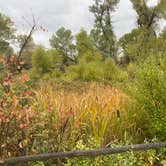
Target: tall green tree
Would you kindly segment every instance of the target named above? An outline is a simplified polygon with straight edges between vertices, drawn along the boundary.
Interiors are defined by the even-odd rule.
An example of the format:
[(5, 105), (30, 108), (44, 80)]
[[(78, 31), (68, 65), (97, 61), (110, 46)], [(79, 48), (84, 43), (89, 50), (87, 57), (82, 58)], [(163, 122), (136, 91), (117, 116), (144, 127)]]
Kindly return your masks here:
[(79, 56), (88, 53), (86, 52), (91, 52), (93, 55), (95, 52), (95, 44), (91, 39), (90, 37), (84, 29), (80, 29), (82, 30), (76, 35), (76, 46), (78, 53)]
[(156, 32), (158, 25), (159, 24), (161, 19), (166, 19), (166, 1), (164, 0), (159, 0), (156, 6), (148, 6), (148, 0), (141, 0), (139, 1), (135, 0), (131, 0), (133, 7), (137, 14), (137, 22), (138, 28), (141, 28), (144, 33), (144, 38), (143, 42), (149, 42), (147, 41), (151, 38), (150, 37), (158, 36), (156, 34)]
[(131, 31), (131, 32), (126, 34), (119, 39), (118, 43), (120, 47), (121, 50), (122, 48), (123, 55), (121, 61), (122, 59), (122, 63), (127, 64), (130, 62), (136, 62), (138, 58), (139, 59), (140, 59), (140, 55), (141, 57), (143, 51), (142, 48), (143, 47), (145, 47), (143, 40), (144, 38), (144, 31), (141, 30), (143, 29), (136, 28)]
[(156, 6), (149, 7), (147, 3), (149, 2), (146, 0), (141, 0), (139, 1), (135, 0), (131, 0), (133, 7), (137, 14), (137, 28), (136, 28), (129, 33), (124, 35), (119, 41), (120, 47), (122, 48), (124, 56), (123, 55), (124, 61), (122, 62), (126, 62), (129, 63), (130, 61), (139, 62), (140, 60), (144, 61), (143, 60), (152, 53), (154, 54), (159, 52), (163, 52), (165, 42), (157, 37), (158, 24), (159, 24), (161, 19), (165, 19), (166, 17), (166, 1), (160, 0)]
[(0, 14), (0, 54), (5, 54), (7, 56), (11, 55), (13, 52), (13, 50), (11, 46), (10, 47), (10, 43), (9, 41), (14, 38), (14, 31), (15, 31), (13, 27), (14, 24), (12, 20), (8, 17), (1, 13)]
[(33, 71), (36, 73), (34, 74), (38, 74), (41, 75), (46, 73), (50, 71), (51, 71), (52, 64), (51, 61), (49, 54), (47, 53), (44, 47), (40, 45), (41, 46), (38, 46), (36, 47), (32, 57), (32, 61)]
[(51, 37), (50, 42), (51, 46), (56, 49), (59, 54), (61, 55), (63, 60), (62, 61), (61, 69), (64, 70), (64, 67), (69, 65), (71, 61), (72, 62), (76, 63), (75, 54), (75, 45), (73, 43), (73, 36), (71, 30), (66, 29), (63, 27), (61, 27), (61, 28), (57, 30), (55, 34)]
[(152, 7), (149, 7), (147, 4), (148, 0), (131, 0), (131, 1), (133, 5), (133, 7), (136, 12), (138, 17), (137, 18), (137, 23), (139, 27), (149, 29), (154, 29), (159, 20), (163, 18), (166, 19), (166, 1), (164, 0), (159, 0), (157, 5)]
[[(122, 60), (123, 63), (127, 64), (130, 62), (138, 63), (145, 60), (146, 58), (152, 54), (154, 55), (157, 54), (165, 54), (166, 46), (166, 41), (164, 38), (164, 33), (161, 33), (159, 37), (157, 36), (147, 36), (147, 38), (145, 37), (145, 33), (141, 28), (137, 28), (133, 30), (129, 33), (124, 35), (125, 36), (121, 37), (118, 43), (120, 45), (120, 49), (121, 47), (123, 53)], [(148, 39), (148, 40), (145, 39), (149, 38)]]
[(115, 10), (115, 7), (119, 1), (120, 0), (94, 0), (94, 4), (91, 6), (90, 7), (90, 12), (92, 12), (94, 14), (95, 20), (94, 28), (92, 29), (91, 34), (92, 39), (95, 41), (97, 48), (98, 48), (102, 51), (105, 56), (109, 56), (110, 57), (115, 58), (116, 46), (115, 47), (116, 38), (114, 34), (113, 29), (111, 17), (112, 12)]

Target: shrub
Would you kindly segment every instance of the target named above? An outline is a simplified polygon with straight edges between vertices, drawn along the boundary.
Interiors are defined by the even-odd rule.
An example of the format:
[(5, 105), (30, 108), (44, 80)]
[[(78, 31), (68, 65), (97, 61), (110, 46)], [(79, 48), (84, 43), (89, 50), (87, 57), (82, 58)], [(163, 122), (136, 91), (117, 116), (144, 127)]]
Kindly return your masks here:
[[(95, 157), (91, 158), (85, 157), (72, 159), (68, 159), (66, 164), (64, 165), (67, 166), (115, 166), (119, 165), (128, 166), (138, 166), (142, 165), (146, 166), (147, 165), (154, 165), (157, 158), (158, 163), (165, 163), (164, 156), (165, 152), (164, 151), (160, 151), (160, 152), (156, 157), (156, 153), (155, 150), (149, 150), (151, 151), (143, 152), (128, 152), (120, 154), (108, 155)], [(85, 145), (82, 140), (79, 140), (76, 145), (74, 149), (75, 150), (83, 150), (98, 149), (99, 147), (99, 145), (97, 141), (93, 138), (89, 138), (89, 139)], [(120, 147), (126, 145), (122, 142), (112, 141), (111, 145), (110, 146), (114, 148), (116, 147)], [(130, 144), (130, 142), (126, 142), (126, 144)]]
[(28, 149), (30, 145), (29, 142), (31, 139), (30, 132), (31, 134), (30, 128), (32, 120), (34, 116), (34, 112), (32, 112), (30, 105), (31, 98), (33, 94), (30, 88), (29, 83), (30, 85), (30, 80), (29, 76), (25, 73), (21, 75), (18, 76), (13, 73), (5, 66), (9, 66), (8, 65), (4, 65), (5, 71), (4, 69), (4, 74), (0, 81), (0, 136), (1, 134), (0, 141), (0, 147), (1, 145), (0, 155), (3, 157), (9, 157), (21, 155), (24, 155), (28, 153)]
[(138, 128), (140, 128), (141, 129), (143, 134), (143, 138), (147, 137), (148, 138), (152, 138), (156, 137), (162, 140), (166, 139), (165, 138), (166, 132), (165, 120), (166, 114), (166, 83), (165, 85), (166, 79), (165, 61), (166, 57), (157, 56), (157, 58), (153, 57), (152, 57), (145, 61), (145, 63), (141, 64), (138, 70), (137, 69), (136, 80), (135, 85), (132, 87), (136, 87), (131, 91), (134, 96), (133, 100), (135, 112), (137, 115), (137, 120)]
[(32, 57), (32, 63), (33, 69), (35, 73), (40, 75), (48, 72), (51, 70), (51, 66), (52, 66), (50, 57), (42, 46), (38, 46), (35, 50)]
[(100, 81), (104, 82), (107, 81), (117, 81), (125, 79), (127, 79), (127, 73), (122, 72), (116, 65), (114, 61), (110, 58), (108, 58), (104, 60), (103, 59), (100, 53), (96, 53), (96, 55), (94, 55), (89, 52), (84, 55), (81, 56), (78, 61), (78, 64), (76, 65), (71, 66), (66, 69), (66, 75), (65, 79), (70, 80), (68, 81), (74, 80), (93, 81)]

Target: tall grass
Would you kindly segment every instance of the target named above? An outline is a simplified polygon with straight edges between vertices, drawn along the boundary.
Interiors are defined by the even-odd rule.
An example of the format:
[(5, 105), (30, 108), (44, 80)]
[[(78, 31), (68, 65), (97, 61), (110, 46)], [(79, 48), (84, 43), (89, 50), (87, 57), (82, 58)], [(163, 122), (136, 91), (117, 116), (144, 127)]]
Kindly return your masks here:
[(93, 84), (88, 84), (85, 86), (78, 89), (65, 88), (57, 87), (45, 82), (46, 83), (41, 83), (35, 93), (36, 94), (33, 103), (33, 108), (41, 115), (40, 119), (43, 119), (42, 124), (47, 125), (49, 131), (51, 131), (50, 136), (58, 138), (58, 144), (68, 143), (72, 146), (80, 139), (86, 142), (90, 137), (92, 137), (99, 142), (100, 146), (105, 146), (115, 139), (122, 140), (128, 140), (127, 136), (126, 131), (134, 126), (130, 122), (126, 121), (128, 114), (126, 110), (127, 105), (129, 100), (128, 96), (121, 91), (110, 86), (106, 85)]

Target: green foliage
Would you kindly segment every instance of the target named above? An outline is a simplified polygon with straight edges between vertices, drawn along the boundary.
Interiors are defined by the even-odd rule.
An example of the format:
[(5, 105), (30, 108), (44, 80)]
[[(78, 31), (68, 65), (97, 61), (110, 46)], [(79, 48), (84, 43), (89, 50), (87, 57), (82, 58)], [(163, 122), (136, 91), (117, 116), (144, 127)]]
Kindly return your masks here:
[[(160, 0), (155, 7), (148, 7), (147, 0), (131, 0), (134, 8), (138, 15), (137, 22), (138, 27), (127, 34), (120, 38), (118, 45), (116, 45), (116, 38), (114, 34), (111, 19), (111, 14), (114, 10), (119, 0), (95, 0), (89, 10), (95, 15), (95, 23), (90, 35), (83, 29), (75, 36), (76, 45), (74, 44), (74, 38), (71, 31), (62, 27), (54, 34), (50, 40), (52, 49), (46, 51), (43, 46), (38, 46), (34, 49), (34, 43), (32, 37), (23, 52), (21, 62), (23, 61), (30, 68), (32, 63), (32, 77), (40, 78), (41, 82), (46, 80), (46, 83), (35, 82), (37, 87), (31, 91), (31, 83), (29, 75), (25, 73), (16, 73), (12, 70), (15, 66), (17, 60), (17, 56), (11, 56), (13, 50), (10, 46), (9, 42), (13, 37), (14, 32), (13, 23), (10, 18), (0, 14), (0, 67), (1, 72), (0, 77), (0, 155), (3, 157), (10, 157), (55, 151), (78, 150), (86, 150), (104, 147), (114, 147), (137, 142), (142, 142), (146, 139), (158, 138), (156, 141), (165, 141), (166, 131), (166, 57), (166, 32), (165, 28), (157, 37), (157, 24), (161, 18), (166, 18), (166, 0)], [(91, 158), (84, 158), (43, 162), (31, 162), (27, 165), (33, 165), (40, 166), (55, 164), (70, 166), (72, 165), (79, 166), (121, 165), (128, 166), (153, 165), (154, 160), (156, 160), (154, 151), (136, 153), (130, 152), (121, 154)], [(115, 58), (117, 47), (123, 51), (122, 60), (126, 65), (118, 66), (111, 57)], [(21, 46), (24, 42), (26, 35), (18, 35), (18, 41)], [(55, 81), (63, 82), (65, 87), (55, 86)], [(128, 90), (126, 94), (118, 89), (123, 82), (123, 89)], [(102, 87), (87, 83), (91, 81), (100, 83)], [(107, 85), (106, 83), (116, 85), (116, 89)], [(86, 86), (80, 87), (80, 82)], [(52, 81), (50, 86), (48, 80)], [(5, 59), (1, 54), (5, 54)], [(113, 141), (118, 139), (118, 143)], [(162, 161), (163, 166), (166, 161)], [(76, 88), (73, 84), (77, 84)]]
[[(31, 68), (32, 66), (32, 55), (34, 51), (35, 47), (35, 44), (32, 37), (28, 40), (28, 42), (24, 48), (23, 52), (22, 53), (21, 59), (20, 59), (24, 64), (21, 66), (27, 69)], [(21, 48), (25, 41), (25, 39), (28, 37), (25, 35), (18, 35), (17, 37), (17, 41), (19, 45), (20, 49)]]
[(13, 50), (9, 43), (9, 40), (13, 38), (13, 37), (14, 32), (13, 23), (10, 18), (6, 16), (1, 13), (0, 14), (0, 54), (4, 54), (3, 53), (7, 56), (10, 56), (13, 52)]
[(104, 61), (101, 54), (96, 52), (96, 54), (94, 55), (90, 52), (86, 52), (86, 54), (82, 55), (78, 60), (78, 64), (76, 65), (71, 66), (66, 69), (66, 79), (72, 81), (70, 80), (74, 80), (93, 81), (100, 81), (104, 82), (107, 81), (124, 80), (122, 79), (126, 77), (126, 73), (124, 77), (124, 73), (117, 67), (115, 63), (111, 58), (106, 58)]
[(55, 36), (54, 34), (50, 40), (50, 43), (52, 47), (56, 49), (56, 50), (62, 54), (68, 54), (70, 48), (69, 48), (72, 43), (73, 38), (72, 33), (70, 30), (67, 30), (63, 27), (61, 27), (61, 28), (57, 30)]
[[(144, 152), (127, 152), (122, 154), (118, 154), (112, 155), (102, 156), (91, 158), (86, 157), (88, 158), (82, 157), (84, 158), (68, 159), (68, 160), (66, 164), (63, 165), (67, 166), (117, 166), (121, 165), (126, 166), (148, 166), (150, 163), (151, 165), (155, 162), (156, 158), (162, 157), (163, 158), (164, 154), (164, 152), (162, 152), (156, 156), (155, 151), (151, 150), (152, 151)], [(76, 147), (73, 149), (76, 150), (86, 150), (95, 149), (99, 148), (98, 144), (95, 140), (91, 138), (85, 145), (82, 140), (78, 141)], [(124, 143), (120, 142), (116, 143), (118, 142), (115, 141), (111, 143), (111, 147), (115, 147), (124, 146)], [(160, 162), (165, 163), (165, 159), (161, 159), (162, 161)]]
[(61, 27), (61, 28), (57, 30), (55, 34), (54, 34), (50, 40), (50, 45), (51, 43), (52, 48), (56, 49), (59, 55), (62, 57), (61, 70), (64, 71), (64, 66), (68, 66), (70, 63), (71, 62), (75, 62), (75, 45), (73, 43), (73, 38), (71, 30), (67, 30), (63, 27)]
[(166, 40), (166, 29), (165, 27), (161, 33), (160, 32), (160, 37), (161, 39)]
[(32, 57), (32, 63), (33, 69), (35, 73), (40, 75), (48, 72), (51, 70), (51, 61), (49, 56), (45, 50), (44, 47), (40, 46), (37, 46), (35, 50)]
[(147, 4), (147, 1), (143, 0), (138, 1), (136, 0), (131, 0), (132, 4), (133, 4), (133, 8), (134, 8), (138, 16), (137, 21), (137, 22), (140, 27), (149, 28), (154, 28), (156, 24), (159, 20), (159, 19), (164, 18), (166, 18), (166, 11), (165, 13), (166, 7), (166, 2), (163, 0), (158, 1), (158, 4), (157, 5), (153, 7), (149, 7)]
[(123, 52), (123, 63), (135, 62), (138, 63), (141, 61), (144, 61), (145, 58), (152, 54), (158, 54), (159, 52), (163, 52), (166, 48), (165, 46), (166, 44), (163, 37), (162, 38), (162, 33), (160, 38), (157, 37), (157, 25), (161, 19), (165, 19), (166, 13), (165, 14), (166, 8), (166, 2), (163, 0), (158, 1), (157, 5), (153, 7), (149, 7), (147, 4), (147, 1), (143, 0), (138, 1), (136, 0), (131, 0), (133, 7), (138, 15), (137, 20), (138, 28), (134, 29), (131, 33), (126, 34), (119, 40), (120, 48), (122, 48)]
[(90, 7), (90, 12), (94, 13), (95, 21), (94, 27), (91, 31), (91, 37), (94, 42), (95, 42), (98, 49), (103, 52), (103, 55), (110, 57), (115, 58), (116, 46), (115, 47), (116, 38), (113, 31), (113, 28), (111, 20), (111, 12), (114, 11), (115, 7), (119, 1), (120, 0), (108, 0), (106, 1), (94, 0), (94, 4), (91, 6)]
[(1, 13), (0, 14), (0, 37), (4, 39), (9, 39), (13, 37), (13, 33), (14, 31), (13, 27), (13, 23), (10, 18)]
[(140, 54), (140, 48), (141, 42), (143, 35), (141, 34), (141, 30), (139, 29), (135, 29), (130, 33), (126, 34), (122, 37), (120, 38), (119, 43), (119, 44), (123, 51), (122, 61), (127, 63), (131, 61), (136, 61), (138, 57), (138, 54)]
[[(139, 63), (143, 62), (146, 58), (152, 54), (164, 54), (166, 49), (166, 40), (162, 36), (165, 34), (160, 34), (162, 35), (159, 37), (154, 36), (154, 34), (152, 30), (151, 31), (144, 28), (137, 28), (139, 29), (135, 29), (130, 33), (126, 34), (122, 37), (120, 38), (119, 43), (120, 48), (122, 48), (123, 52), (122, 61), (123, 63), (127, 63), (131, 62), (139, 64)], [(162, 32), (164, 33), (164, 31)]]
[(13, 50), (13, 49), (8, 42), (5, 41), (0, 39), (0, 54), (2, 55), (3, 54), (7, 56), (5, 57), (8, 57), (12, 55), (14, 51)]
[(149, 58), (142, 64), (137, 72), (135, 85), (132, 87), (136, 87), (132, 90), (133, 95), (134, 111), (136, 113), (138, 120), (137, 124), (139, 129), (141, 129), (143, 134), (143, 138), (147, 137), (148, 138), (152, 138), (155, 136), (160, 139), (163, 140), (165, 139), (166, 131), (165, 125), (166, 109), (166, 83), (165, 85), (166, 79), (166, 61), (165, 56), (151, 56), (153, 57)]
[(51, 49), (47, 51), (47, 53), (52, 65), (52, 67), (51, 65), (52, 69), (59, 69), (62, 63), (62, 57), (58, 54), (57, 50), (53, 49)]
[(76, 36), (76, 46), (78, 53), (78, 55), (82, 55), (86, 53), (87, 52), (92, 52), (93, 55), (95, 53), (95, 49), (94, 46), (95, 48), (95, 43), (91, 40), (87, 33), (83, 28)]

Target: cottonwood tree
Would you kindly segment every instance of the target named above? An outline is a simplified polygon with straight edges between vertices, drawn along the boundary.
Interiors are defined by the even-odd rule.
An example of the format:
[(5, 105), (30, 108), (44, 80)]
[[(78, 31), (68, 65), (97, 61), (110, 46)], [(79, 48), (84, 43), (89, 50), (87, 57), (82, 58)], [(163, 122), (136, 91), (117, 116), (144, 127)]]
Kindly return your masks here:
[(124, 35), (121, 39), (120, 37), (119, 43), (122, 49), (123, 49), (124, 57), (123, 56), (124, 60), (125, 63), (129, 63), (131, 61), (137, 62), (141, 60), (144, 60), (148, 55), (153, 54), (160, 52), (164, 52), (162, 51), (165, 47), (164, 46), (164, 40), (159, 39), (157, 35), (158, 25), (159, 24), (161, 19), (165, 19), (166, 17), (166, 1), (162, 0), (160, 0), (156, 6), (149, 7), (147, 3), (149, 2), (146, 0), (141, 0), (139, 1), (135, 0), (131, 0), (133, 7), (137, 14), (137, 28), (136, 28), (129, 33)]
[(135, 0), (131, 0), (133, 7), (137, 14), (137, 22), (138, 28), (142, 30), (143, 34), (142, 37), (143, 35), (142, 45), (146, 44), (147, 43), (151, 40), (151, 38), (157, 37), (157, 32), (156, 32), (161, 19), (166, 19), (166, 1), (164, 0), (159, 0), (156, 6), (149, 7), (147, 3), (148, 3), (148, 0), (141, 0), (139, 1)]
[(120, 0), (94, 0), (94, 4), (91, 6), (90, 7), (90, 13), (91, 11), (94, 15), (95, 19), (95, 23), (93, 28), (91, 32), (91, 36), (92, 38), (96, 43), (97, 48), (98, 48), (102, 51), (105, 56), (109, 56), (110, 57), (115, 58), (116, 46), (115, 47), (116, 39), (116, 38), (114, 34), (113, 29), (111, 17), (112, 12), (114, 11), (116, 6), (119, 1)]
[(78, 56), (81, 56), (88, 52), (92, 52), (90, 53), (95, 54), (95, 44), (91, 39), (90, 37), (84, 29), (80, 29), (82, 30), (76, 35), (76, 47), (78, 52)]
[(160, 19), (166, 19), (166, 1), (164, 0), (159, 0), (157, 5), (152, 7), (149, 7), (147, 4), (148, 0), (139, 0), (141, 1), (135, 0), (131, 0), (133, 7), (137, 14), (137, 21), (138, 27), (149, 29), (149, 30), (152, 29), (154, 30), (155, 27), (158, 23)]
[(61, 70), (64, 71), (64, 67), (69, 65), (71, 63), (76, 63), (75, 52), (75, 45), (73, 43), (73, 38), (74, 40), (71, 30), (66, 29), (63, 27), (61, 27), (61, 28), (57, 30), (55, 34), (51, 36), (50, 43), (53, 49), (54, 47), (61, 56), (62, 57), (62, 61)]

